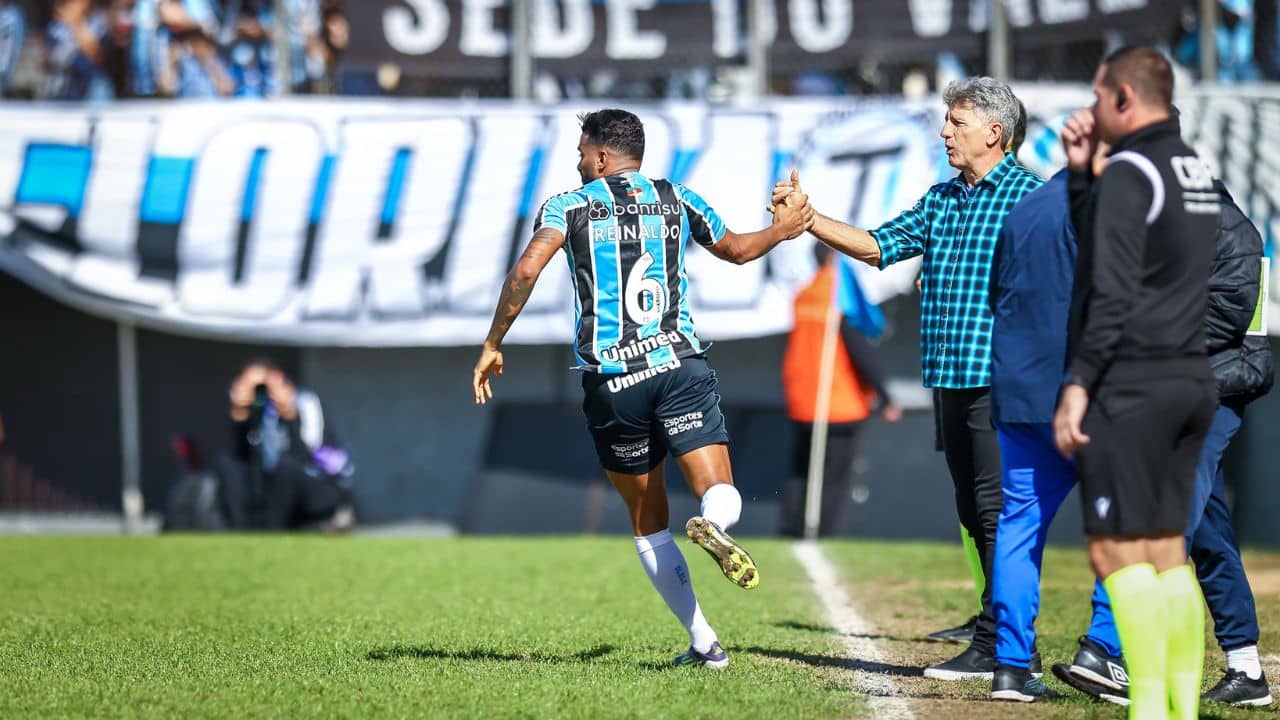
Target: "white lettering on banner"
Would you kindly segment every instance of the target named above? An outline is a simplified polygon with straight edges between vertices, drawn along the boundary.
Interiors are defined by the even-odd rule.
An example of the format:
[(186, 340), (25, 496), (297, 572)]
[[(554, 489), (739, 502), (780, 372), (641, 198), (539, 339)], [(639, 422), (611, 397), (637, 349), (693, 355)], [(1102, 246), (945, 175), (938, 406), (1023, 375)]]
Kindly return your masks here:
[(759, 10), (759, 33), (764, 45), (770, 45), (777, 39), (778, 31), (778, 11), (776, 5), (776, 0), (755, 0)]
[(466, 198), (448, 261), (445, 292), (448, 306), (455, 311), (483, 315), (492, 314), (494, 299), (512, 254), (518, 211), (530, 162), (542, 127), (541, 118), (528, 115), (486, 115), (478, 118), (471, 181), (465, 190)]
[(462, 0), (463, 8), (459, 49), (465, 55), (477, 57), (504, 57), (509, 51), (510, 43), (508, 34), (496, 29), (494, 11), (506, 5), (505, 0)]
[(428, 54), (440, 48), (446, 39), (450, 22), (449, 13), (443, 0), (403, 0), (413, 9), (397, 6), (388, 7), (383, 13), (383, 29), (388, 45), (397, 52), (410, 55)]
[[(538, 144), (543, 154), (538, 174), (534, 181), (531, 205), (516, 238), (517, 243), (526, 244), (533, 233), (538, 212), (545, 200), (556, 194), (580, 187), (581, 180), (576, 170), (577, 148), (582, 129), (574, 113), (560, 112), (544, 119), (544, 124), (538, 133)], [(555, 312), (571, 306), (576, 300), (568, 273), (567, 261), (555, 260), (548, 265), (526, 304), (526, 312)], [(645, 122), (647, 141), (652, 137), (652, 127)], [(500, 269), (500, 273), (506, 273), (506, 267)]]
[[(476, 343), (482, 339), (503, 272), (528, 238), (534, 216), (545, 197), (580, 185), (573, 166), (578, 129), (571, 106), (531, 111), (513, 105), (344, 100), (274, 103), (266, 118), (261, 104), (43, 108), (11, 104), (0, 108), (0, 173), (0, 235), (21, 223), (23, 243), (0, 242), (0, 267), (74, 308), (167, 331), (306, 344), (425, 345)], [(670, 174), (674, 158), (691, 169), (677, 178), (704, 196), (734, 230), (753, 231), (770, 219), (762, 210), (778, 153), (798, 167), (816, 208), (871, 228), (913, 204), (930, 184), (955, 174), (938, 155), (936, 98), (924, 102), (770, 101), (759, 111), (747, 112), (680, 103), (642, 108), (649, 143), (643, 172), (655, 178)], [(1280, 246), (1280, 175), (1263, 149), (1280, 144), (1280, 92), (1256, 89), (1233, 90), (1231, 95), (1192, 88), (1182, 101), (1184, 131), (1202, 159), (1215, 166), (1272, 248)], [(738, 268), (690, 245), (686, 266), (697, 329), (705, 339), (758, 336), (787, 330), (792, 289), (812, 274), (809, 239), (780, 245), (766, 258)], [(564, 259), (548, 266), (509, 342), (564, 343), (571, 337), (575, 298)], [(1061, 165), (1054, 134), (1067, 110), (1088, 102), (1087, 91), (1027, 87), (1020, 93), (1033, 114), (1025, 159), (1046, 176)], [(147, 227), (149, 250), (163, 260), (169, 237), (178, 239), (177, 278), (138, 274), (138, 206), (158, 209)], [(873, 303), (911, 290), (911, 261), (881, 271), (858, 267), (864, 291)], [(155, 168), (170, 173), (195, 172), (190, 188), (142, 198), (148, 182), (182, 179), (145, 174)], [(641, 316), (656, 309), (642, 271), (622, 287)], [(1178, 173), (1208, 209), (1207, 170), (1181, 167)], [(650, 202), (616, 202), (610, 214), (666, 212), (669, 198)], [(331, 168), (319, 196), (328, 200), (313, 211), (321, 167)], [(44, 232), (76, 232), (77, 249)]]
[[(351, 121), (342, 125), (341, 146), (343, 151), (336, 163), (327, 195), (328, 203), (317, 237), (316, 255), (305, 308), (310, 317), (358, 317), (366, 299), (361, 293), (366, 276), (369, 280), (368, 300), (375, 311), (387, 315), (419, 314), (425, 306), (422, 265), (444, 246), (470, 140), (468, 123), (455, 118), (389, 119)], [(399, 193), (399, 205), (390, 236), (383, 243), (376, 238), (389, 188), (389, 181), (398, 154), (408, 153), (404, 182)]]
[[(322, 141), (314, 125), (300, 121), (251, 121), (228, 127), (211, 137), (197, 161), (186, 215), (180, 231), (178, 248), (179, 266), (178, 295), (182, 308), (193, 315), (205, 315), (256, 318), (272, 317), (292, 299), (294, 278), (301, 256), (313, 186), (325, 154)], [(242, 277), (235, 277), (242, 206), (251, 205), (255, 209), (244, 249)], [(245, 198), (250, 191), (249, 174), (259, 152), (261, 156), (256, 198)]]
[[(531, 13), (532, 36), (531, 41), (533, 56), (543, 58), (568, 58), (581, 54), (589, 48), (593, 37), (593, 19), (590, 0), (532, 0)], [(563, 25), (558, 18), (557, 7), (563, 16)]]
[(155, 122), (149, 118), (133, 118), (105, 117), (97, 123), (92, 134), (92, 147), (94, 156), (77, 229), (79, 242), (85, 251), (77, 256), (66, 279), (70, 283), (87, 292), (113, 297), (125, 302), (154, 305), (173, 297), (172, 286), (165, 282), (148, 282), (141, 279), (137, 245), (140, 200), (146, 180), (150, 155), (155, 137)]
[[(1030, 26), (1034, 21), (1034, 16), (1031, 3), (1031, 0), (1004, 0), (1004, 4), (1009, 23), (1012, 27), (1017, 28)], [(987, 0), (988, 3), (994, 0)]]
[[(894, 110), (881, 110), (850, 115), (837, 115), (819, 123), (797, 154), (803, 186), (815, 207), (859, 227), (873, 228), (914, 204), (937, 178), (941, 161), (936, 152), (935, 129), (929, 118)], [(917, 260), (892, 265), (883, 271), (857, 270), (869, 300), (878, 303), (901, 292), (909, 292), (917, 273)]]
[(1090, 14), (1089, 0), (1039, 0), (1040, 18), (1045, 24), (1055, 24), (1080, 21), (1086, 19)]
[(641, 10), (652, 10), (656, 5), (656, 0), (605, 0), (607, 24), (606, 52), (609, 57), (615, 59), (634, 59), (638, 60), (659, 58), (666, 52), (667, 42), (665, 35), (657, 31), (639, 31), (637, 24), (637, 12)]
[(973, 32), (980, 33), (986, 31), (990, 24), (989, 0), (971, 0), (970, 4), (969, 23), (969, 29)]
[(713, 22), (713, 50), (717, 57), (724, 58), (736, 57), (739, 53), (741, 34), (738, 19), (738, 0), (712, 0)]
[(923, 38), (928, 38), (944, 36), (951, 31), (952, 0), (909, 0), (909, 9), (914, 33)]
[[(725, 114), (712, 115), (708, 120), (707, 134), (696, 164), (685, 184), (699, 194), (721, 217), (729, 228), (744, 232), (756, 230), (770, 219), (763, 209), (773, 182), (771, 148), (775, 122), (770, 114), (762, 113)], [(721, 261), (699, 247), (691, 245), (686, 256), (686, 265), (690, 278), (694, 316), (698, 317), (700, 308), (741, 308), (755, 305), (764, 284), (765, 263), (758, 261), (739, 266)]]
[[(454, 206), (460, 191), (471, 131), (467, 124), (459, 120), (441, 118), (428, 121), (368, 121), (364, 129), (354, 123), (347, 128), (346, 137), (350, 138), (357, 132), (365, 132), (378, 136), (363, 142), (352, 142), (357, 146), (380, 145), (384, 148), (396, 140), (404, 140), (402, 147), (412, 147), (389, 236), (372, 244), (369, 250), (369, 302), (371, 310), (385, 316), (415, 316), (421, 314), (434, 288), (427, 286), (423, 266), (445, 248)], [(371, 238), (367, 231), (357, 237)]]
[[(853, 0), (794, 0), (789, 0), (788, 5), (791, 32), (797, 44), (806, 51), (814, 53), (828, 52), (837, 49), (847, 42), (853, 30), (854, 15)], [(818, 1), (823, 5), (823, 19), (819, 20)]]
[(93, 136), (94, 159), (84, 200), (79, 231), (81, 243), (86, 249), (136, 265), (136, 242), (140, 201), (145, 182), (155, 131), (155, 122), (151, 119), (105, 117), (96, 124)]
[(1145, 8), (1147, 4), (1147, 0), (1098, 0), (1098, 6), (1101, 11), (1105, 13), (1115, 13)]

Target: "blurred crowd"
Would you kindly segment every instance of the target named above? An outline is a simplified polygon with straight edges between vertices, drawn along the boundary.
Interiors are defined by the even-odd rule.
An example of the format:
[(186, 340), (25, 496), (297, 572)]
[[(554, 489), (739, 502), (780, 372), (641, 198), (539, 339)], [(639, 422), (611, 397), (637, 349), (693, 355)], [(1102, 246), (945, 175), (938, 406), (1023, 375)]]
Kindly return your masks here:
[[(60, 100), (175, 97), (268, 97), (280, 94), (359, 94), (449, 97), (507, 97), (511, 92), (506, 76), (455, 77), (401, 68), (394, 57), (365, 68), (341, 63), (351, 37), (343, 0), (0, 0), (0, 97)], [(608, 97), (639, 100), (688, 98), (718, 101), (753, 92), (755, 80), (739, 59), (716, 66), (683, 62), (677, 48), (649, 74), (608, 66), (552, 71), (535, 63), (533, 97), (543, 101)], [(850, 67), (824, 69), (780, 64), (770, 66), (766, 90), (777, 95), (921, 94), (941, 88), (951, 79), (983, 73), (988, 65), (984, 51), (961, 54), (945, 52), (905, 61), (881, 62), (869, 57)], [(1167, 52), (1188, 78), (1198, 78), (1200, 63), (1199, 0), (1184, 0), (1183, 11), (1157, 26), (1107, 30), (1092, 38), (1073, 39), (1013, 53), (1013, 78), (1024, 81), (1089, 82), (1096, 58), (1121, 44), (1152, 44)], [(1280, 81), (1280, 25), (1276, 0), (1219, 0), (1215, 32), (1217, 82)]]
[(118, 98), (156, 98), (267, 97), (283, 93), (332, 93), (337, 65), (349, 38), (342, 0), (53, 0), (49, 2), (0, 1), (0, 96), (55, 100), (106, 100)]

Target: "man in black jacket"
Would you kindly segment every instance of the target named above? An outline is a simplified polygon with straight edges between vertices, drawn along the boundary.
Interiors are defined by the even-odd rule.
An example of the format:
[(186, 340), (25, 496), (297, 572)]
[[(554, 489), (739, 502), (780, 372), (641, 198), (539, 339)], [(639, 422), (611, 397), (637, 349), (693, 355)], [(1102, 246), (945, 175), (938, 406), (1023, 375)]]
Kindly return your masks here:
[(1091, 564), (1107, 590), (1128, 664), (1132, 718), (1197, 718), (1204, 645), (1202, 597), (1182, 540), (1190, 517), (1197, 462), (1214, 416), (1217, 397), (1205, 350), (1204, 318), (1220, 206), (1209, 169), (1181, 139), (1172, 112), (1173, 75), (1169, 62), (1154, 48), (1124, 48), (1108, 56), (1096, 73), (1093, 86), (1096, 102), (1090, 111), (1074, 115), (1063, 132), (1070, 166), (1083, 167), (1100, 139), (1113, 145), (1109, 163), (1098, 179), (1091, 217), (1077, 233), (1080, 247), (1077, 280), (1083, 299), (1071, 321), (1078, 326), (1054, 422), (1055, 443), (1064, 455), (1077, 457)]
[[(1206, 347), (1219, 395), (1219, 404), (1198, 463), (1186, 539), (1199, 582), (1214, 621), (1216, 637), (1227, 658), (1227, 672), (1220, 682), (1202, 697), (1206, 700), (1246, 706), (1267, 706), (1273, 702), (1258, 654), (1259, 629), (1253, 596), (1242, 564), (1226, 499), (1222, 458), (1241, 425), (1245, 406), (1270, 390), (1273, 379), (1273, 363), (1268, 338), (1248, 334), (1260, 288), (1263, 247), (1262, 236), (1237, 205), (1221, 181), (1214, 182), (1221, 199), (1221, 212), (1209, 285), (1208, 308), (1205, 323)], [(1068, 684), (1096, 698), (1113, 700), (1126, 697), (1128, 686), (1122, 658), (1106, 649), (1106, 640), (1093, 637), (1094, 628), (1111, 626), (1110, 608), (1104, 595), (1095, 595), (1095, 616), (1089, 633), (1081, 638), (1079, 651), (1071, 665), (1054, 665), (1054, 674)]]
[(1258, 301), (1263, 243), (1260, 233), (1238, 207), (1220, 180), (1215, 185), (1222, 198), (1216, 253), (1210, 280), (1209, 307), (1206, 323), (1206, 346), (1219, 393), (1219, 403), (1198, 464), (1191, 523), (1188, 529), (1190, 551), (1202, 590), (1213, 618), (1216, 637), (1227, 658), (1227, 672), (1220, 682), (1204, 695), (1204, 699), (1238, 705), (1263, 706), (1273, 703), (1257, 650), (1259, 632), (1255, 604), (1241, 560), (1225, 495), (1222, 457), (1241, 425), (1245, 405), (1269, 391), (1274, 377), (1268, 337), (1252, 336), (1247, 333)]

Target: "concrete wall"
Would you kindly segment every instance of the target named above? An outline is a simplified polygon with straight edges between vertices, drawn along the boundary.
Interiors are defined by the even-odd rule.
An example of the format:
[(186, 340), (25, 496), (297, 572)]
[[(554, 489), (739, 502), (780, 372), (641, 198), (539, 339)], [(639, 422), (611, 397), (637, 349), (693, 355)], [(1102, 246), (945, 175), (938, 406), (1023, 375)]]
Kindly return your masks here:
[[(470, 381), (476, 348), (362, 349), (298, 349), (222, 343), (143, 332), (139, 333), (144, 487), (148, 508), (160, 509), (177, 471), (167, 440), (173, 432), (191, 432), (211, 456), (226, 446), (225, 394), (228, 380), (243, 360), (262, 353), (274, 356), (320, 394), (359, 466), (356, 494), (359, 514), (365, 523), (424, 518), (459, 523), (470, 530), (626, 531), (621, 505), (602, 483), (579, 412), (580, 392), (567, 347), (507, 347), (507, 373), (496, 382), (496, 404), (480, 409), (470, 403)], [(108, 321), (77, 315), (0, 273), (0, 337), (7, 338), (0, 383), (0, 412), (9, 434), (0, 451), (52, 483), (107, 506), (119, 499), (119, 430), (115, 372), (114, 326)], [(896, 426), (870, 420), (861, 436), (857, 502), (849, 506), (847, 534), (899, 538), (954, 538), (957, 532), (952, 489), (941, 455), (933, 450), (932, 414), (922, 406)], [(711, 351), (735, 444), (735, 471), (750, 507), (744, 516), (744, 531), (773, 533), (790, 447), (778, 378), (783, 338), (717, 342)], [(1280, 481), (1274, 467), (1280, 456), (1280, 392), (1255, 403), (1226, 463), (1240, 536), (1245, 544), (1280, 546)], [(916, 303), (908, 297), (885, 306), (893, 332), (881, 350), (890, 375), (918, 382)], [(1074, 495), (1065, 505), (1051, 535), (1057, 542), (1079, 542), (1080, 511)], [(670, 476), (674, 523), (693, 506), (678, 476)], [(519, 471), (525, 456), (563, 469)], [(509, 418), (497, 434), (495, 422)]]

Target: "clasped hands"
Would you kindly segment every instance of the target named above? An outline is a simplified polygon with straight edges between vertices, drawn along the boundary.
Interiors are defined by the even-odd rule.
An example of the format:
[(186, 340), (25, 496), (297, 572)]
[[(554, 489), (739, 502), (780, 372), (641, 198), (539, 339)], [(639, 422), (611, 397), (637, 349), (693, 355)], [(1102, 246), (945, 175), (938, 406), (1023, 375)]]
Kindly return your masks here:
[(773, 189), (770, 204), (766, 206), (766, 210), (773, 215), (773, 226), (781, 226), (787, 239), (792, 239), (812, 229), (816, 219), (816, 212), (810, 204), (808, 197), (800, 188), (798, 170), (793, 169), (789, 179), (777, 182)]

